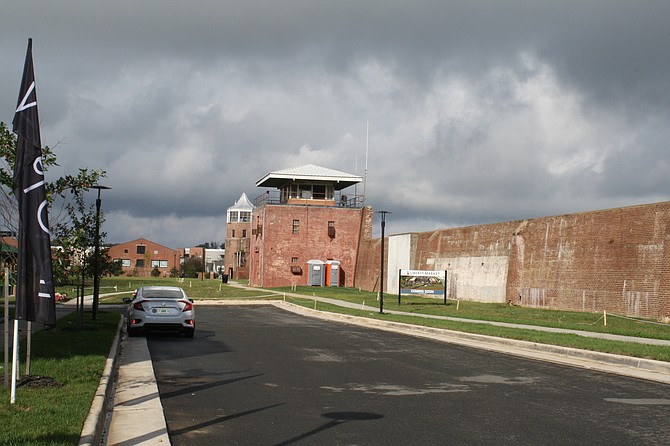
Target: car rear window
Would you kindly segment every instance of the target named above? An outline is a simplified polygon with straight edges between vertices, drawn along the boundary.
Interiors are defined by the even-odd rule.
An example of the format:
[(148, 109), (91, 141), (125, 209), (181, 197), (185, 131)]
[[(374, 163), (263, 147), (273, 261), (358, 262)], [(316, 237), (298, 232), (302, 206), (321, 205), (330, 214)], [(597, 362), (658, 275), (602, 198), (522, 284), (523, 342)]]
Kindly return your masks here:
[(162, 298), (179, 299), (183, 297), (182, 291), (176, 290), (143, 290), (142, 295), (143, 298)]

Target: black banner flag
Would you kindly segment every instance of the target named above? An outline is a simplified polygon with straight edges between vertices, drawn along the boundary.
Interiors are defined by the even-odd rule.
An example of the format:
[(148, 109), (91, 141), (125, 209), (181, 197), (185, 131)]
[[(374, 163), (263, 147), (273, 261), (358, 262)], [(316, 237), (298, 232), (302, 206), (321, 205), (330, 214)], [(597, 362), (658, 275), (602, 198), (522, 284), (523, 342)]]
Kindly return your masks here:
[(51, 248), (44, 174), (42, 162), (41, 143), (32, 56), (32, 39), (29, 39), (22, 80), (15, 115), (13, 121), (13, 130), (17, 135), (17, 148), (14, 168), (13, 189), (18, 201), (19, 218), (18, 255), (15, 318), (30, 321), (42, 322), (53, 327), (56, 322)]

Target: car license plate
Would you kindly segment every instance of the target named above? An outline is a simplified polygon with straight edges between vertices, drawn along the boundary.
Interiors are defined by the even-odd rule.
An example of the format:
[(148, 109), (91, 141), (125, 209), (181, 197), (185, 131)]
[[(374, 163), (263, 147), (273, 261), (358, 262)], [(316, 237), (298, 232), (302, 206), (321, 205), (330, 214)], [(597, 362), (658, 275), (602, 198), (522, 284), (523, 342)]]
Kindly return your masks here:
[(172, 311), (170, 309), (166, 308), (159, 308), (158, 311), (159, 314), (168, 314)]

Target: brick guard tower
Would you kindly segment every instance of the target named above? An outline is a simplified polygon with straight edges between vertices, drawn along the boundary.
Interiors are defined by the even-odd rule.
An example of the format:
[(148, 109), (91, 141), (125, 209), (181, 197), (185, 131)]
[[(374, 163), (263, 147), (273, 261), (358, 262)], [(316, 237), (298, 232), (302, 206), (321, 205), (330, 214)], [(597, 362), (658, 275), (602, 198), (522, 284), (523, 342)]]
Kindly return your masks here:
[(297, 285), (307, 285), (307, 275), (308, 261), (339, 261), (339, 283), (331, 286), (353, 286), (357, 254), (361, 237), (371, 237), (372, 208), (364, 206), (364, 196), (356, 194), (355, 190), (350, 193), (343, 191), (362, 182), (362, 177), (314, 165), (309, 164), (268, 173), (256, 182), (257, 187), (274, 188), (255, 198), (252, 219), (249, 268), (250, 286), (275, 287)]
[(249, 279), (248, 255), (250, 248), (251, 226), (251, 215), (254, 208), (253, 204), (248, 199), (246, 194), (244, 192), (232, 207), (227, 209), (227, 231), (225, 244), (226, 252), (224, 259), (224, 273), (228, 275), (230, 279)]

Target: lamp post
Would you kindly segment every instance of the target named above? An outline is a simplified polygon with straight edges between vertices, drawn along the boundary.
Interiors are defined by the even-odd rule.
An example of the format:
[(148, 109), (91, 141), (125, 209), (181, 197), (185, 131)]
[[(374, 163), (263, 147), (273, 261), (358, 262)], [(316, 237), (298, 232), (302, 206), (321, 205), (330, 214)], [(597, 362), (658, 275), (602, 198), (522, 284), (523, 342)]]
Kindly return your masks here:
[(377, 213), (381, 214), (381, 263), (380, 286), (380, 311), (379, 309), (380, 314), (383, 314), (383, 302), (384, 280), (384, 240), (385, 224), (385, 220), (386, 214), (391, 213), (388, 211), (378, 211)]
[(99, 185), (94, 185), (90, 187), (98, 191), (96, 202), (96, 230), (95, 237), (94, 260), (94, 285), (93, 294), (92, 317), (93, 320), (97, 320), (97, 313), (99, 301), (99, 267), (100, 235), (100, 220), (101, 198), (101, 189), (111, 189), (110, 187)]

